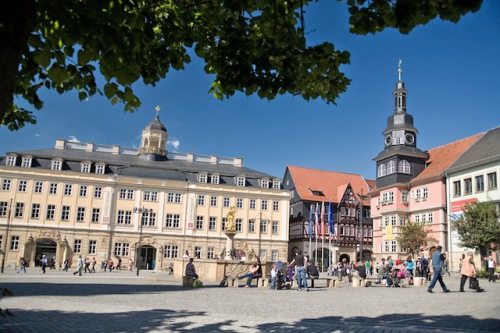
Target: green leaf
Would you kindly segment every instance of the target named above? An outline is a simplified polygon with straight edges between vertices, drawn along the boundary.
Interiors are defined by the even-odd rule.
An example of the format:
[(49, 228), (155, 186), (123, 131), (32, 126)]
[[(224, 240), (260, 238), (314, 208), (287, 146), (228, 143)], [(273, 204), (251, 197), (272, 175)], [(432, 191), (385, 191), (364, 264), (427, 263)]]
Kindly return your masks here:
[(51, 54), (50, 49), (46, 48), (46, 49), (34, 51), (33, 58), (35, 62), (44, 68), (46, 68), (50, 65), (51, 59)]

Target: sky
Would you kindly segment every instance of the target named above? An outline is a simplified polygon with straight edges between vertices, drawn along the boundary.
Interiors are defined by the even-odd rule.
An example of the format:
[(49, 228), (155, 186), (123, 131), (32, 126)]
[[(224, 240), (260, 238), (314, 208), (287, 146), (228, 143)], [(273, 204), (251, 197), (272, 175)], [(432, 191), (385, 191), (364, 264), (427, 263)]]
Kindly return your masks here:
[[(305, 24), (309, 45), (330, 41), (336, 49), (350, 51), (352, 63), (341, 68), (352, 81), (346, 92), (337, 101), (337, 106), (321, 100), (306, 101), (298, 96), (284, 95), (270, 101), (238, 94), (222, 102), (208, 94), (212, 78), (203, 72), (203, 62), (194, 58), (184, 71), (172, 72), (154, 88), (136, 84), (133, 89), (143, 103), (136, 113), (125, 113), (121, 104), (113, 105), (104, 96), (94, 96), (80, 103), (75, 92), (60, 95), (52, 91), (44, 91), (40, 96), (45, 103), (43, 109), (35, 112), (37, 125), (27, 125), (16, 133), (0, 126), (0, 157), (9, 152), (54, 147), (56, 138), (135, 148), (140, 145), (141, 132), (156, 115), (155, 106), (160, 106), (159, 116), (169, 132), (168, 151), (242, 158), (245, 166), (282, 179), (288, 165), (363, 175), (367, 179), (376, 179), (375, 158), (384, 148), (383, 132), (394, 109), (393, 92), (398, 79), (398, 61), (402, 59), (402, 78), (408, 91), (406, 111), (414, 117), (414, 125), (418, 129), (417, 146), (424, 151), (500, 126), (500, 0), (485, 0), (479, 12), (466, 15), (457, 24), (437, 19), (404, 35), (393, 29), (373, 35), (359, 36), (349, 33), (347, 5), (331, 0), (323, 0), (306, 8)], [(26, 102), (15, 100), (19, 105), (32, 109)]]

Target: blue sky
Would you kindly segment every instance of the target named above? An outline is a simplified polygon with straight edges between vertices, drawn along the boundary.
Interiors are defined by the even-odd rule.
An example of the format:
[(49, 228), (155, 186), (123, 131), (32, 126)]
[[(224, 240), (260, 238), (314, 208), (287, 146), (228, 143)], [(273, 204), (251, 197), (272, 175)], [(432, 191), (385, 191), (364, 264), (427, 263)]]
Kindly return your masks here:
[(203, 72), (203, 63), (195, 58), (185, 71), (169, 73), (166, 79), (155, 87), (136, 85), (135, 89), (143, 104), (137, 113), (124, 113), (122, 105), (112, 106), (105, 97), (95, 96), (85, 102), (80, 102), (75, 93), (60, 95), (53, 92), (44, 92), (41, 97), (45, 102), (44, 109), (35, 112), (38, 124), (27, 126), (18, 132), (10, 132), (4, 127), (0, 128), (0, 155), (13, 151), (53, 147), (56, 139), (67, 139), (128, 147), (138, 147), (142, 130), (154, 118), (156, 105), (161, 106), (160, 119), (168, 128), (170, 142), (167, 148), (171, 151), (228, 157), (242, 157), (245, 166), (282, 178), (288, 165), (359, 174), (368, 179), (375, 179), (375, 164), (373, 159), (384, 147), (383, 131), (388, 117), (393, 113), (393, 92), (397, 79), (398, 58), (403, 58), (402, 77), (408, 91), (407, 110), (414, 118), (414, 125), (419, 130), (418, 147), (424, 151), (500, 126), (500, 1), (486, 0), (479, 12), (467, 15), (457, 24), (435, 20), (424, 26), (418, 27), (406, 36), (392, 29), (375, 35), (357, 36), (349, 33), (347, 8), (344, 3), (322, 0), (306, 9), (306, 28), (310, 45), (331, 40), (337, 49), (350, 51), (352, 63), (342, 69), (352, 81), (347, 92), (341, 95), (336, 105), (328, 105), (322, 100), (308, 101), (287, 95), (269, 101), (237, 94), (228, 100), (220, 101), (207, 94), (212, 79)]

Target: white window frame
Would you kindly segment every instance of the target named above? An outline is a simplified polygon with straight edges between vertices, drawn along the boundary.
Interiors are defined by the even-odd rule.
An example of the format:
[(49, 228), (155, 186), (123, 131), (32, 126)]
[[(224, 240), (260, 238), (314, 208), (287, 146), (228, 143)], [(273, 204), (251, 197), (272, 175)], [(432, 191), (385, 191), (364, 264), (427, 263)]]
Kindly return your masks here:
[(30, 168), (32, 164), (32, 158), (30, 157), (26, 157), (22, 158), (21, 168), (22, 167), (27, 168)]
[(11, 167), (16, 165), (16, 163), (17, 157), (15, 156), (7, 156), (5, 164), (7, 166), (11, 166)]

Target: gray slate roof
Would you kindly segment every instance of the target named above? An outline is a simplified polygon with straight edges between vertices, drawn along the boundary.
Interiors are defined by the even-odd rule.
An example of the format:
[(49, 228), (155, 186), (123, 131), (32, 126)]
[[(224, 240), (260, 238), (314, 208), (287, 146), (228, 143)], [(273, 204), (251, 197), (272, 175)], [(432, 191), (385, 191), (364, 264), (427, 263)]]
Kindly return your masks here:
[(496, 162), (500, 162), (500, 127), (490, 130), (472, 146), (459, 158), (446, 170), (447, 173), (451, 173), (486, 164)]
[(197, 181), (197, 174), (201, 172), (206, 172), (209, 174), (219, 173), (220, 177), (220, 184), (225, 184), (234, 185), (234, 177), (238, 175), (244, 175), (246, 178), (246, 186), (259, 187), (258, 179), (263, 178), (278, 178), (246, 167), (242, 167), (226, 164), (215, 164), (204, 162), (192, 162), (181, 160), (149, 161), (133, 155), (114, 154), (103, 152), (92, 152), (79, 150), (49, 148), (47, 149), (41, 149), (10, 152), (22, 156), (30, 155), (33, 157), (32, 168), (50, 169), (52, 159), (56, 158), (60, 158), (64, 160), (62, 170), (80, 172), (82, 161), (90, 161), (94, 163), (104, 162), (107, 166), (105, 172), (107, 174), (113, 174), (117, 173), (123, 176), (154, 179), (161, 179), (183, 181)]

